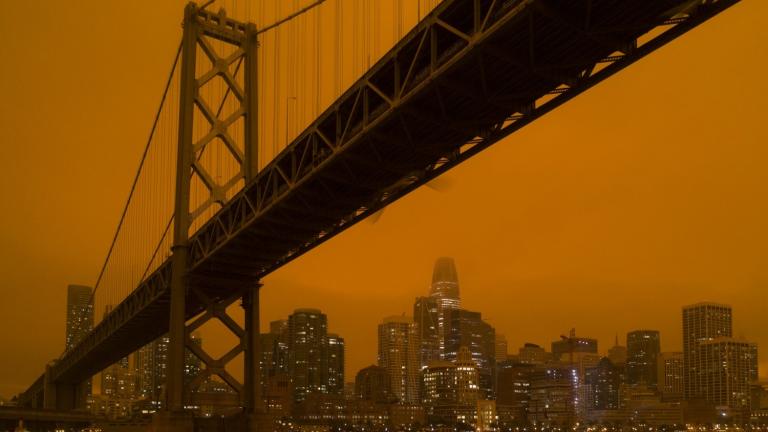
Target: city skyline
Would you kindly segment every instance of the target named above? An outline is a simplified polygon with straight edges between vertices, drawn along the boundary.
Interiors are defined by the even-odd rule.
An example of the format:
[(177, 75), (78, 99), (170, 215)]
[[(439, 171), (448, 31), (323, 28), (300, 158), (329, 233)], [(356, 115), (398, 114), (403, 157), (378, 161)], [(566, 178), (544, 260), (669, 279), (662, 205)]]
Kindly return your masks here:
[[(341, 376), (344, 376), (345, 383), (354, 383), (354, 377), (357, 373), (370, 366), (379, 364), (381, 348), (380, 346), (377, 356), (375, 349), (373, 353), (367, 352), (366, 356), (374, 355), (374, 360), (369, 364), (364, 364), (358, 368), (354, 367), (350, 368), (347, 363), (346, 358), (346, 351), (349, 347), (344, 343), (344, 339), (339, 337), (336, 333), (340, 329), (329, 326), (327, 321), (332, 321), (334, 317), (330, 317), (319, 308), (303, 307), (296, 307), (289, 315), (273, 320), (266, 319), (267, 322), (261, 324), (262, 335), (277, 334), (281, 331), (287, 331), (289, 327), (290, 317), (296, 314), (318, 314), (323, 318), (322, 329), (323, 334), (327, 334), (328, 338), (340, 338), (342, 344), (343, 370)], [(626, 333), (616, 332), (614, 336), (614, 344), (606, 343), (606, 341), (595, 338), (584, 332), (580, 332), (578, 337), (587, 341), (594, 339), (597, 343), (597, 348), (596, 355), (607, 358), (611, 356), (611, 350), (616, 348), (616, 341), (619, 348), (627, 349), (629, 340), (633, 334), (642, 336), (650, 334), (655, 336), (655, 341), (658, 345), (660, 339), (665, 341), (665, 336), (676, 339), (682, 334), (679, 328), (676, 336), (674, 332), (668, 335), (656, 330), (650, 330), (646, 327), (635, 327), (629, 326)], [(534, 343), (538, 345), (551, 354), (548, 349), (550, 343), (563, 345), (562, 336), (553, 335), (548, 342), (538, 340), (528, 339), (524, 335), (524, 329), (517, 332), (510, 332), (513, 336), (513, 340), (522, 340), (526, 341), (518, 345), (508, 345), (506, 354), (511, 358), (515, 358), (518, 349), (527, 344)], [(680, 306), (679, 310), (684, 314), (686, 310), (698, 307), (727, 307), (729, 311), (728, 324), (729, 329), (732, 318), (730, 305), (722, 303), (702, 300), (702, 301), (691, 302)], [(378, 333), (379, 343), (380, 344), (382, 322), (387, 323), (407, 322), (414, 323), (414, 317), (403, 312), (401, 315), (390, 315), (380, 318), (377, 324), (378, 332), (374, 329), (374, 333)], [(660, 349), (656, 354), (669, 354), (682, 353), (684, 350), (683, 342), (677, 346), (671, 346), (667, 344), (660, 345)], [(768, 371), (765, 370), (766, 359), (759, 356), (758, 373), (758, 379), (762, 382), (768, 378)], [(454, 273), (456, 270), (453, 258), (440, 257), (435, 262), (433, 270), (432, 283), (429, 284), (429, 290), (433, 290), (435, 274), (440, 263), (447, 259), (451, 260)], [(737, 342), (748, 342), (761, 346), (757, 343), (742, 332), (739, 336), (731, 337), (732, 332), (729, 330), (728, 335), (727, 339)], [(87, 290), (91, 289), (84, 286), (72, 285), (67, 286), (68, 295), (72, 298), (73, 289)], [(70, 304), (66, 305), (65, 322), (70, 322), (72, 309)], [(650, 363), (644, 363), (651, 369), (651, 373), (656, 374), (656, 363), (655, 357)], [(645, 384), (651, 384), (642, 379), (634, 378), (638, 383)], [(576, 328), (572, 327), (570, 330), (571, 338), (575, 337), (575, 332)], [(632, 383), (632, 378), (633, 373), (628, 370), (628, 377), (629, 383)], [(456, 311), (474, 313), (465, 308), (461, 308)], [(631, 348), (628, 360), (631, 368), (632, 360)], [(100, 393), (100, 384), (93, 390)], [(457, 295), (455, 299), (461, 302), (461, 296)], [(450, 361), (456, 361), (453, 357), (445, 358)], [(341, 387), (337, 383), (336, 391), (340, 391)], [(586, 350), (583, 352), (593, 352), (592, 348)], [(683, 318), (680, 323), (682, 328), (683, 322), (687, 320)], [(200, 338), (199, 334), (195, 334), (193, 338)], [(9, 399), (15, 394), (6, 396), (2, 395)], [(109, 313), (109, 305), (104, 313)], [(216, 348), (216, 341), (214, 340), (212, 345)], [(419, 344), (421, 350), (427, 349)], [(559, 360), (566, 361), (565, 356)], [(67, 333), (67, 341), (71, 337)], [(417, 295), (417, 300), (422, 297)], [(494, 326), (490, 330), (496, 330)], [(120, 361), (127, 361), (127, 358)], [(685, 340), (684, 335), (681, 340)], [(416, 342), (421, 342), (418, 338)], [(284, 326), (285, 330), (281, 330)], [(444, 355), (448, 355), (447, 351)], [(189, 353), (186, 357), (190, 357)]]
[[(453, 188), (441, 193), (423, 188), (390, 207), (376, 225), (362, 223), (262, 281), (262, 333), (270, 321), (286, 317), (297, 308), (314, 307), (329, 315), (329, 332), (345, 336), (347, 382), (361, 368), (375, 363), (375, 328), (383, 317), (411, 311), (414, 297), (428, 295), (431, 263), (437, 256), (454, 256), (459, 270), (463, 308), (479, 311), (507, 339), (510, 352), (530, 341), (545, 347), (575, 326), (579, 334), (598, 339), (600, 352), (607, 352), (616, 334), (649, 327), (662, 332), (661, 351), (680, 351), (679, 313), (682, 306), (703, 301), (731, 304), (735, 312), (734, 334), (759, 343), (761, 380), (767, 378), (768, 331), (763, 324), (768, 282), (765, 251), (768, 208), (760, 196), (765, 189), (766, 132), (757, 124), (766, 113), (760, 95), (767, 94), (764, 79), (766, 45), (756, 18), (766, 11), (766, 5), (745, 1), (691, 34), (585, 94), (565, 107), (446, 175)], [(3, 332), (0, 343), (14, 349), (0, 361), (0, 395), (7, 398), (27, 387), (63, 348), (65, 285), (92, 283), (119, 211), (138, 150), (126, 143), (146, 134), (147, 112), (128, 118), (138, 126), (106, 153), (92, 152), (117, 121), (96, 111), (107, 111), (120, 100), (103, 101), (105, 81), (88, 88), (69, 89), (83, 67), (64, 61), (58, 78), (33, 72), (24, 79), (16, 69), (0, 72), (0, 88), (15, 102), (19, 92), (5, 85), (32, 80), (63, 88), (52, 95), (54, 103), (82, 97), (97, 138), (73, 138), (71, 155), (59, 154), (41, 164), (53, 172), (63, 165), (65, 179), (45, 174), (14, 190), (1, 189), (10, 202), (28, 203), (29, 211), (2, 215), (3, 232), (2, 273), (10, 300), (0, 305), (5, 327), (32, 328), (31, 333)], [(36, 145), (73, 130), (64, 121), (81, 126), (84, 120), (71, 113), (60, 113), (65, 120), (51, 120), (52, 135), (22, 129), (31, 125), (14, 116), (0, 124), (18, 144), (2, 168), (18, 178), (35, 163)], [(146, 42), (157, 61), (146, 67), (147, 75), (163, 76), (177, 39), (168, 35), (178, 30), (179, 4), (172, 4), (144, 22), (154, 37)], [(41, 60), (4, 43), (0, 46), (7, 57), (40, 67), (60, 60), (51, 52)], [(145, 51), (123, 51), (124, 58), (110, 57), (103, 72), (142, 62)], [(62, 37), (53, 25), (33, 39), (46, 48)], [(75, 60), (101, 50), (98, 41), (75, 48)], [(156, 90), (132, 98), (134, 106), (155, 104)], [(0, 29), (31, 36), (6, 17)], [(121, 26), (104, 34), (105, 43), (117, 43)], [(50, 14), (74, 20), (71, 12), (52, 5)], [(87, 34), (73, 33), (61, 42), (83, 42)], [(29, 15), (27, 4), (7, 16)], [(120, 7), (105, 6), (107, 14), (125, 14)], [(55, 204), (57, 217), (50, 227), (45, 224)], [(29, 100), (41, 100), (45, 85)], [(497, 184), (490, 193), (481, 193), (492, 181)], [(718, 43), (724, 33), (733, 46)], [(58, 184), (53, 191), (44, 188), (49, 182)], [(96, 192), (105, 199), (88, 200)], [(721, 111), (736, 106), (736, 114)]]

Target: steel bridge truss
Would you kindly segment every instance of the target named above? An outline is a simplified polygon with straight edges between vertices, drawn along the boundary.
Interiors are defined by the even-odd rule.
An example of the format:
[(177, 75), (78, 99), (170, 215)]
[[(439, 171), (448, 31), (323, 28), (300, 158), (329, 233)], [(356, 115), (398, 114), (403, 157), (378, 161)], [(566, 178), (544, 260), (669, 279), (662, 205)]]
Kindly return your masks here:
[(737, 2), (733, 0), (583, 0), (575, 1), (535, 0), (445, 0), (284, 150), (190, 240), (189, 268), (192, 272), (263, 277), (296, 257), (555, 108)]
[[(200, 138), (194, 141), (187, 151), (191, 151), (191, 180), (200, 182), (207, 191), (208, 197), (191, 209), (190, 219), (192, 223), (214, 204), (224, 206), (233, 189), (246, 178), (246, 168), (245, 164), (247, 147), (242, 137), (235, 138), (230, 132), (230, 128), (239, 120), (245, 118), (248, 110), (247, 103), (255, 95), (246, 95), (246, 88), (250, 90), (251, 82), (248, 87), (243, 87), (243, 64), (246, 60), (249, 26), (227, 18), (223, 9), (217, 14), (213, 14), (204, 10), (197, 10), (194, 17), (196, 27), (200, 29), (196, 34), (195, 45), (201, 49), (196, 54), (197, 58), (202, 51), (210, 66), (205, 70), (198, 70), (204, 62), (194, 61), (198, 68), (192, 89), (194, 110), (197, 115), (193, 116), (193, 122), (198, 123), (201, 118), (205, 120)], [(224, 179), (215, 179), (203, 159), (204, 153), (213, 151), (214, 146), (221, 146), (225, 152), (236, 164), (237, 170)], [(223, 83), (225, 90), (218, 103), (218, 108), (214, 104), (218, 101), (206, 99), (206, 88), (215, 86), (215, 81)], [(227, 99), (236, 101), (236, 106), (224, 112)], [(227, 48), (216, 50), (213, 44), (215, 40)]]

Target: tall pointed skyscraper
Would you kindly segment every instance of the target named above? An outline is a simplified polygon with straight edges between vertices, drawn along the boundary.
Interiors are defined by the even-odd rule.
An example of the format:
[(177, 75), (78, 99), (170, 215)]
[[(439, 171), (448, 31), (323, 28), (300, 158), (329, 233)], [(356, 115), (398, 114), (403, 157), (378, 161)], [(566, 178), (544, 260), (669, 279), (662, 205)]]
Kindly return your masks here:
[(439, 298), (442, 305), (447, 308), (456, 309), (460, 308), (459, 291), (459, 285), (456, 267), (453, 258), (447, 257), (441, 257), (436, 260), (433, 270), (433, 273), (430, 296)]
[(433, 270), (433, 273), (430, 296), (436, 300), (437, 306), (437, 313), (439, 349), (441, 354), (441, 358), (444, 358), (445, 349), (446, 327), (445, 319), (448, 311), (460, 309), (459, 286), (458, 277), (456, 267), (453, 258), (447, 257), (441, 257), (436, 260)]

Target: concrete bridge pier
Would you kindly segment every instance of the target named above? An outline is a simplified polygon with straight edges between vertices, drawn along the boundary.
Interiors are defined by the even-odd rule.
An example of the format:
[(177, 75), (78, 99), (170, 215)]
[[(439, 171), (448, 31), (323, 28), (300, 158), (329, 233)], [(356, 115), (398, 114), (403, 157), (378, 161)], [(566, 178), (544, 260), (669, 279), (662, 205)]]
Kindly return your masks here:
[(47, 365), (44, 376), (43, 395), (43, 408), (48, 409), (62, 411), (81, 410), (86, 408), (87, 390), (87, 386), (91, 381), (86, 381), (82, 383), (58, 383), (53, 380), (51, 369), (51, 365)]

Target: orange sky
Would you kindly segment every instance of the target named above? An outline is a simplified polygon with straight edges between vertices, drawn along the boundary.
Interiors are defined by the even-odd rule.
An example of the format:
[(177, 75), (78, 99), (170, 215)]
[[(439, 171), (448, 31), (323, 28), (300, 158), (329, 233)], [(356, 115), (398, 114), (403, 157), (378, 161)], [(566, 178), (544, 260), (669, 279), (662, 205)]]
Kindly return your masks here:
[[(347, 344), (347, 381), (376, 358), (376, 326), (384, 316), (411, 312), (414, 297), (427, 294), (433, 260), (443, 254), (456, 258), (464, 307), (481, 312), (508, 339), (511, 351), (528, 341), (546, 345), (573, 326), (579, 334), (599, 338), (601, 352), (611, 346), (614, 335), (642, 327), (661, 330), (663, 350), (681, 350), (681, 305), (702, 301), (726, 302), (734, 307), (734, 332), (760, 344), (761, 376), (768, 379), (768, 264), (768, 152), (767, 107), (768, 43), (764, 26), (768, 2), (746, 0), (443, 176), (451, 188), (440, 193), (423, 187), (390, 207), (376, 224), (362, 222), (263, 280), (262, 322), (285, 317), (296, 307), (318, 307), (329, 315), (329, 330), (342, 334)], [(0, 195), (5, 203), (0, 214), (0, 280), (4, 294), (0, 303), (0, 395), (7, 397), (27, 387), (63, 349), (66, 284), (93, 284), (122, 209), (179, 38), (183, 1), (83, 2), (45, 2), (9, 1), (0, 15), (0, 127), (2, 142)], [(216, 352), (221, 351), (210, 331), (204, 345)]]

